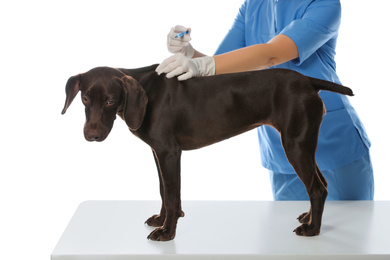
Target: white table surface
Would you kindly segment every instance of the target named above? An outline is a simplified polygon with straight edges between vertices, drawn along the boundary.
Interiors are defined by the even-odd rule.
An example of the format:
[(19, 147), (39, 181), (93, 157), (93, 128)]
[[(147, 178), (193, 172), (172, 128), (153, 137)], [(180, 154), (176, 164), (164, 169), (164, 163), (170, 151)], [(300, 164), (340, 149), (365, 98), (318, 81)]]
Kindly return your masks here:
[(294, 259), (390, 259), (390, 201), (328, 201), (325, 206), (321, 234), (315, 237), (297, 237), (293, 231), (299, 224), (296, 217), (309, 209), (309, 202), (223, 201), (183, 201), (182, 206), (186, 216), (179, 219), (175, 240), (167, 242), (156, 242), (145, 239), (154, 228), (144, 225), (145, 219), (159, 212), (161, 202), (153, 201), (87, 201), (80, 205), (51, 255), (51, 260), (82, 260), (103, 259), (107, 260), (156, 259)]

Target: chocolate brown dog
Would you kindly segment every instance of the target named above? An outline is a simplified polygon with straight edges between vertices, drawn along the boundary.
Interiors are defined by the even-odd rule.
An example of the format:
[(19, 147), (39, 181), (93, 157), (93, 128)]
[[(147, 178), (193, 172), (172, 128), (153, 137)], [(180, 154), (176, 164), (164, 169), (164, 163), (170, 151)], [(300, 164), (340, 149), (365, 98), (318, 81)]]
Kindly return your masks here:
[(85, 107), (86, 119), (84, 134), (87, 141), (102, 141), (108, 136), (117, 114), (124, 120), (132, 133), (140, 138), (152, 148), (159, 175), (162, 206), (160, 213), (149, 218), (146, 223), (157, 228), (147, 237), (152, 240), (165, 241), (174, 239), (178, 217), (184, 216), (181, 206), (180, 189), (180, 160), (182, 151), (200, 148), (226, 139), (265, 124), (272, 126), (279, 131), (286, 156), (305, 186), (310, 199), (311, 209), (297, 218), (303, 224), (294, 230), (297, 235), (310, 236), (319, 235), (324, 206), (327, 195), (327, 183), (316, 163), (315, 156), (319, 131), (325, 109), (318, 92), (325, 90), (353, 96), (352, 89), (329, 82), (304, 76), (291, 70), (275, 69), (195, 78), (185, 81), (179, 81), (175, 78), (169, 80), (163, 75), (158, 76), (155, 71), (156, 65), (148, 67), (130, 70), (99, 67), (82, 74), (70, 77), (66, 85), (66, 102), (62, 113), (63, 115), (79, 91)]

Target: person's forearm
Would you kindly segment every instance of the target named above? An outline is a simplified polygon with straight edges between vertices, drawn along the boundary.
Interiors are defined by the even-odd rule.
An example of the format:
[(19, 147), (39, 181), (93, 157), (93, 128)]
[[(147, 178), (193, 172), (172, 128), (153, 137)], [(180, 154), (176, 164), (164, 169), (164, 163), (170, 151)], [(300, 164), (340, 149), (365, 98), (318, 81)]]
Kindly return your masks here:
[[(217, 61), (219, 65), (220, 74), (224, 73), (228, 73), (242, 71), (265, 68), (270, 66), (265, 66), (258, 67), (259, 64), (266, 64), (267, 60), (264, 58), (265, 54), (261, 53), (267, 49), (263, 47), (259, 48), (253, 46), (249, 47), (223, 54), (217, 56), (213, 56), (217, 65)], [(191, 58), (197, 58), (206, 56), (206, 55), (194, 49), (194, 54)], [(254, 61), (255, 65), (251, 65), (250, 58), (254, 58), (254, 54), (258, 57), (262, 57), (265, 60), (259, 60), (258, 58)], [(255, 49), (259, 49), (261, 52), (259, 52)], [(233, 61), (235, 62), (228, 62)]]
[(263, 69), (270, 67), (273, 65), (272, 57), (269, 56), (267, 52), (267, 47), (265, 43), (260, 45), (256, 45), (240, 49), (234, 51), (219, 55), (214, 56), (215, 63), (216, 67), (216, 74), (232, 73), (237, 72), (256, 70)]
[(298, 57), (299, 55), (295, 44), (289, 37), (282, 35), (278, 35), (266, 44), (259, 44), (247, 47), (223, 54), (214, 56), (215, 64), (215, 73), (218, 74), (230, 73), (264, 69), (289, 61)]

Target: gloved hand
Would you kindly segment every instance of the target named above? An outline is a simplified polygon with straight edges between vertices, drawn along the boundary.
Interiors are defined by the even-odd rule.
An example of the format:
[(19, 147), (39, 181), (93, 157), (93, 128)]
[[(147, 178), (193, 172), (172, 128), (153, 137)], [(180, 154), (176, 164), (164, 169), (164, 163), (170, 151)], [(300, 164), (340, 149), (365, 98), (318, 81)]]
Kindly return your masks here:
[[(174, 54), (176, 54), (180, 53), (184, 55), (189, 58), (192, 58), (195, 52), (194, 48), (192, 46), (189, 42), (191, 39), (190, 35), (191, 31), (191, 28), (187, 28), (183, 26), (179, 25), (173, 27), (167, 36), (167, 45), (168, 51)], [(179, 33), (187, 31), (188, 29), (189, 33), (181, 37), (177, 38), (174, 37)]]
[(206, 76), (215, 75), (215, 62), (213, 57), (209, 56), (203, 56), (205, 57), (191, 59), (182, 54), (176, 54), (164, 60), (156, 69), (156, 71), (159, 75), (163, 73), (167, 73), (166, 77), (169, 78), (180, 75), (177, 80), (186, 80), (193, 77)]

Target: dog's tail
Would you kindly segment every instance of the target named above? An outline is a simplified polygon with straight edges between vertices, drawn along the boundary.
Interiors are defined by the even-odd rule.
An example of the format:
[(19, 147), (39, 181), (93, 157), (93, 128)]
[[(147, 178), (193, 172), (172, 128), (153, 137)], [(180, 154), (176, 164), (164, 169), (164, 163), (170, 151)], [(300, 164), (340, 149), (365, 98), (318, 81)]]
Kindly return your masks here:
[(312, 85), (317, 91), (324, 90), (334, 92), (345, 95), (354, 96), (353, 91), (349, 88), (332, 82), (314, 78), (308, 77)]

